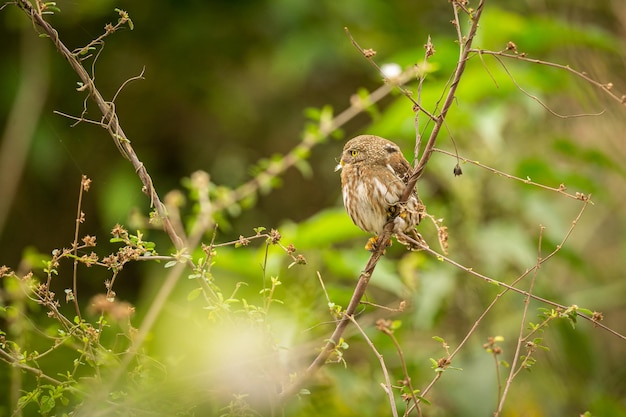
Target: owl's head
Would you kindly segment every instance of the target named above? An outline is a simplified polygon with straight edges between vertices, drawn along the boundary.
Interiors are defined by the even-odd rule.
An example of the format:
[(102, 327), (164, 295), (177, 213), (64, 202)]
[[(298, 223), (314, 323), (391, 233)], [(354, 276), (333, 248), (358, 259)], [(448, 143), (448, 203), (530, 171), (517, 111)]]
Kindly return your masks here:
[(361, 163), (386, 165), (394, 154), (400, 153), (400, 148), (394, 143), (381, 137), (370, 135), (361, 135), (352, 139), (345, 144), (340, 161), (335, 170), (336, 171), (348, 164), (361, 164)]

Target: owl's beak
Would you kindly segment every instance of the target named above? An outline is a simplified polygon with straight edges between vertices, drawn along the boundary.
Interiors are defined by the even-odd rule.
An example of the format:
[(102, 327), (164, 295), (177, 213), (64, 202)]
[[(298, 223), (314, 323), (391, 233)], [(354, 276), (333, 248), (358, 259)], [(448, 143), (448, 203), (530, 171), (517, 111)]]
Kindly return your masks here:
[(341, 160), (336, 166), (334, 170), (334, 172), (336, 172), (342, 169), (344, 164), (343, 160)]

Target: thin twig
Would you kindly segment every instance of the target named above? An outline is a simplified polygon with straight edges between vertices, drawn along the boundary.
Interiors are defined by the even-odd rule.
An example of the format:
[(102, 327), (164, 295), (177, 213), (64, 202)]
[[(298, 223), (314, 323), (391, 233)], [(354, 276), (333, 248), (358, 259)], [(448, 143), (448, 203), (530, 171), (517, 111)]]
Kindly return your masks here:
[(619, 96), (612, 91), (613, 85), (611, 82), (606, 83), (601, 83), (588, 76), (585, 72), (578, 71), (572, 68), (568, 65), (557, 64), (557, 63), (530, 58), (523, 54), (518, 54), (508, 53), (504, 51), (492, 51), (480, 49), (472, 49), (471, 52), (480, 54), (481, 55), (491, 55), (495, 57), (503, 57), (542, 65), (557, 68), (569, 72), (591, 84), (601, 89), (613, 99), (623, 105), (626, 105), (626, 95)]
[[(393, 332), (389, 327), (385, 321), (378, 321), (377, 324), (377, 328), (386, 335), (390, 338), (393, 344), (396, 349), (400, 362), (402, 369), (405, 382), (410, 392), (410, 397), (413, 401), (413, 403), (418, 404), (418, 399), (416, 393), (411, 381), (403, 351), (398, 341)], [(408, 409), (404, 416), (406, 416), (409, 414)]]
[[(426, 71), (428, 59), (435, 53), (430, 34), (427, 39), (427, 42), (424, 46), (425, 52), (422, 64), (424, 70), (423, 72), (417, 71), (418, 78), (417, 95), (417, 103), (421, 106), (422, 91), (424, 82), (426, 78), (427, 71)], [(419, 154), (421, 147), (421, 137), (419, 122), (419, 111), (417, 111), (414, 119), (416, 136), (414, 151), (414, 163), (417, 164), (419, 160)]]
[[(476, 34), (484, 4), (484, 0), (480, 0), (474, 14), (471, 27), (464, 43), (460, 41), (460, 47), (462, 50), (449, 90), (441, 110), (439, 114), (436, 118), (435, 124), (419, 161), (407, 183), (407, 185), (400, 201), (403, 202), (407, 200), (413, 191), (418, 180), (423, 173), (424, 169), (430, 158), (436, 143), (439, 132), (444, 123), (447, 114), (455, 99), (455, 94), (466, 65), (471, 47), (472, 42)], [(456, 10), (457, 4), (455, 1), (452, 6)]]
[(494, 413), (494, 417), (498, 417), (501, 413), (515, 374), (515, 370), (521, 351), (525, 339), (523, 335), (526, 327), (526, 319), (531, 299), (530, 294), (532, 294), (536, 280), (538, 271), (541, 264), (541, 250), (543, 234), (545, 227), (541, 226), (539, 234), (537, 260), (530, 282), (528, 293), (524, 300), (524, 307), (522, 317), (520, 323), (520, 327), (516, 350), (513, 357), (513, 360), (510, 366), (510, 371), (503, 391), (498, 393), (499, 396), (497, 408)]
[(167, 212), (154, 187), (151, 178), (143, 164), (137, 156), (120, 124), (117, 116), (111, 104), (105, 100), (100, 92), (96, 87), (93, 80), (76, 57), (65, 45), (60, 39), (58, 33), (27, 0), (18, 0), (16, 3), (51, 40), (60, 54), (65, 58), (81, 80), (83, 87), (97, 106), (103, 116), (102, 125), (109, 133), (116, 145), (124, 156), (131, 162), (143, 184), (145, 193), (149, 196), (151, 203), (155, 206), (164, 229), (177, 249), (181, 250), (184, 246), (183, 241), (176, 233), (167, 216)]
[(358, 307), (367, 287), (372, 274), (377, 264), (389, 242), (393, 225), (393, 220), (388, 222), (380, 236), (376, 246), (376, 249), (371, 255), (365, 269), (360, 275), (357, 284), (350, 301), (341, 319), (337, 321), (336, 326), (334, 331), (320, 352), (305, 371), (296, 379), (284, 388), (282, 392), (278, 395), (278, 404), (282, 403), (296, 394), (318, 369), (322, 367), (335, 349), (341, 337), (350, 321), (350, 317), (354, 315)]
[[(63, 385), (63, 382), (56, 379), (47, 375), (42, 371), (38, 368), (34, 368), (27, 365), (18, 360), (2, 349), (0, 349), (0, 359), (10, 365), (31, 373), (37, 377), (52, 383), (56, 385)], [(73, 386), (69, 385), (66, 385), (66, 388), (70, 390), (75, 392), (79, 392), (79, 390)]]
[(434, 148), (432, 152), (436, 152), (451, 156), (466, 163), (470, 163), (480, 167), (500, 176), (501, 176), (530, 185), (547, 190), (552, 191), (573, 199), (583, 201), (587, 201), (593, 205), (593, 201), (590, 200), (590, 196), (583, 194), (579, 192), (572, 194), (566, 192), (567, 188), (563, 183), (557, 188), (544, 185), (533, 181), (529, 178), (524, 179), (493, 168), (483, 164), (478, 161), (469, 159), (439, 148)]
[(111, 101), (113, 103), (115, 102), (118, 96), (121, 92), (130, 82), (140, 80), (144, 80), (145, 67), (145, 65), (139, 75), (130, 78), (123, 82), (118, 89), (114, 95)]
[(370, 347), (379, 361), (385, 380), (385, 385), (381, 384), (388, 396), (392, 414), (394, 417), (398, 417), (397, 408), (396, 410), (395, 402), (390, 379), (388, 371), (382, 354), (380, 354), (373, 343), (358, 323), (354, 317), (351, 315), (347, 317), (359, 331), (361, 333), (369, 347)]
[(605, 110), (595, 113), (585, 113), (569, 115), (562, 115), (553, 110), (546, 104), (537, 96), (532, 94), (524, 89), (517, 81), (513, 76), (502, 60), (498, 55), (494, 55), (494, 57), (500, 64), (505, 72), (516, 87), (520, 91), (525, 95), (533, 100), (539, 104), (552, 115), (562, 119), (567, 119), (572, 118), (592, 116), (599, 116), (604, 114)]
[[(567, 309), (567, 307), (519, 289), (515, 287), (518, 283), (532, 272), (534, 273), (540, 266), (556, 254), (564, 245), (573, 231), (582, 215), (589, 201), (588, 199), (584, 204), (561, 241), (551, 253), (537, 261), (534, 267), (526, 271), (520, 275), (510, 284), (506, 284), (483, 275), (448, 258), (439, 254), (427, 247), (423, 247), (422, 250), (426, 251), (464, 271), (498, 286), (504, 287), (504, 290), (498, 293), (477, 319), (453, 352), (447, 357), (448, 363), (451, 363), (453, 358), (460, 352), (486, 316), (497, 303), (507, 292), (512, 291), (516, 292), (530, 298), (563, 310)], [(590, 317), (579, 312), (575, 312), (579, 316), (594, 323), (594, 325), (602, 328), (626, 341), (626, 337), (607, 327)], [(437, 372), (435, 376), (431, 381), (420, 393), (420, 397), (425, 397), (439, 379), (441, 378), (442, 372)], [(413, 404), (410, 411), (419, 404)]]
[[(569, 307), (566, 306), (528, 292), (474, 271), (473, 268), (467, 267), (451, 259), (412, 239), (408, 236), (404, 236), (408, 239), (422, 250), (429, 253), (438, 259), (446, 262), (464, 271), (489, 283), (515, 292), (533, 299), (542, 303), (564, 310)], [(558, 253), (573, 231), (584, 211), (589, 201), (586, 200), (578, 214), (563, 239), (550, 254), (542, 258), (538, 265), (540, 265), (546, 262)], [(595, 327), (599, 327), (623, 340), (626, 340), (626, 336), (602, 324), (596, 319), (578, 311), (575, 312), (577, 316), (593, 323)], [(533, 272), (537, 268), (537, 264), (524, 272), (518, 278), (522, 278)]]
[(86, 191), (85, 186), (85, 182), (89, 180), (86, 175), (82, 175), (77, 206), (77, 211), (75, 221), (75, 230), (73, 243), (72, 245), (74, 257), (73, 268), (73, 280), (72, 278), (73, 285), (72, 289), (73, 293), (72, 296), (76, 314), (81, 322), (82, 321), (82, 317), (78, 301), (77, 279), (78, 259), (77, 253), (80, 224), (84, 221), (84, 215), (82, 212), (82, 204), (83, 192)]
[(413, 103), (415, 111), (419, 110), (428, 116), (432, 120), (436, 120), (435, 116), (426, 110), (422, 108), (419, 102), (414, 99), (412, 93), (408, 90), (404, 88), (400, 82), (389, 79), (378, 65), (373, 58), (375, 52), (371, 50), (366, 50), (361, 47), (352, 36), (348, 28), (346, 26), (344, 29), (347, 35), (350, 39), (354, 47), (369, 61), (371, 65), (375, 67), (381, 75), (387, 84), (393, 85), (399, 89), (401, 93), (409, 99)]

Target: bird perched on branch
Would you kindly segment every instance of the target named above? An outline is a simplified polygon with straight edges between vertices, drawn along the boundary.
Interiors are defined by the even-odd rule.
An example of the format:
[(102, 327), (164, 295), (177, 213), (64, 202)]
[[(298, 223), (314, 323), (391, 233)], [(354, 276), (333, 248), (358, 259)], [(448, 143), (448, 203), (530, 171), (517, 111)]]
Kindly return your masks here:
[(370, 238), (365, 248), (371, 251), (375, 251), (378, 235), (382, 233), (386, 223), (393, 220), (393, 233), (399, 242), (414, 250), (426, 244), (414, 228), (420, 223), (425, 208), (418, 198), (417, 192), (414, 188), (406, 202), (399, 202), (408, 182), (412, 170), (411, 166), (402, 153), (398, 145), (384, 138), (372, 135), (361, 135), (352, 139), (345, 144), (337, 170), (341, 170), (341, 180), (344, 205), (353, 222), (364, 231), (375, 234), (375, 237)]

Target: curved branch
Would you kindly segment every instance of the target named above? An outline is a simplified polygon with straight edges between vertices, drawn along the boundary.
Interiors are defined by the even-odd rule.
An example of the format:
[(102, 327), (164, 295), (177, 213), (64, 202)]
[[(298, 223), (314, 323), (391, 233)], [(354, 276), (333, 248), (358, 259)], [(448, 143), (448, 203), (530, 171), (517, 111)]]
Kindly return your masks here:
[(27, 0), (18, 0), (15, 4), (27, 14), (28, 14), (33, 22), (43, 30), (44, 34), (50, 38), (58, 51), (67, 61), (79, 77), (85, 89), (102, 114), (101, 126), (105, 128), (124, 157), (131, 162), (143, 185), (143, 192), (149, 196), (152, 205), (156, 208), (158, 215), (162, 222), (164, 231), (168, 234), (176, 249), (181, 250), (184, 246), (183, 240), (177, 234), (169, 219), (164, 205), (161, 201), (153, 185), (152, 180), (145, 167), (136, 154), (120, 124), (113, 105), (105, 100), (97, 88), (88, 73), (76, 57), (65, 45), (60, 39), (58, 33)]

